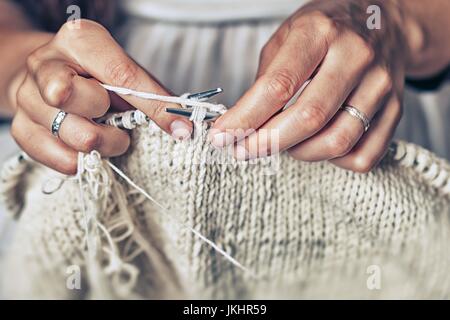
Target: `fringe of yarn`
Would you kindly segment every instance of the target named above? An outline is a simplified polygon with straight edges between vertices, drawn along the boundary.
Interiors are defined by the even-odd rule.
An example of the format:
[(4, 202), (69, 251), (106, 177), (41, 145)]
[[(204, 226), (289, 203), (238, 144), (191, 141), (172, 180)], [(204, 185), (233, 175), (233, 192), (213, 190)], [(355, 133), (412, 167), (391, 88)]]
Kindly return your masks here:
[[(122, 271), (121, 269), (128, 270), (117, 255), (117, 249), (105, 228), (98, 220), (98, 216), (106, 209), (107, 201), (111, 188), (111, 184), (106, 170), (102, 167), (99, 153), (95, 151), (87, 155), (80, 153), (78, 159), (78, 168), (77, 177), (80, 193), (80, 203), (85, 219), (85, 238), (87, 250), (86, 251), (86, 266), (90, 287), (90, 298), (95, 299), (113, 298), (111, 284), (108, 280), (107, 275), (113, 275)], [(100, 230), (104, 231), (109, 247), (102, 250), (100, 234)], [(109, 254), (109, 265), (102, 269), (100, 262), (102, 254)], [(133, 272), (128, 280), (132, 286), (136, 278)], [(125, 293), (125, 285), (116, 289), (115, 292)]]
[[(139, 269), (133, 264), (133, 260), (140, 255), (144, 255), (148, 263), (160, 279), (153, 279), (155, 287), (167, 291), (160, 294), (164, 296), (172, 296), (181, 290), (175, 275), (169, 271), (156, 249), (150, 246), (135, 228), (130, 212), (131, 208), (128, 204), (127, 195), (97, 151), (88, 154), (79, 153), (77, 178), (80, 190), (80, 200), (85, 217), (86, 251), (87, 270), (89, 278), (90, 290), (90, 298), (97, 299), (103, 299), (139, 297), (135, 290), (138, 283)], [(114, 230), (121, 230), (120, 234), (113, 237)], [(99, 264), (103, 261), (107, 262), (103, 265)], [(98, 220), (102, 217), (103, 223)], [(122, 250), (118, 248), (121, 243)]]

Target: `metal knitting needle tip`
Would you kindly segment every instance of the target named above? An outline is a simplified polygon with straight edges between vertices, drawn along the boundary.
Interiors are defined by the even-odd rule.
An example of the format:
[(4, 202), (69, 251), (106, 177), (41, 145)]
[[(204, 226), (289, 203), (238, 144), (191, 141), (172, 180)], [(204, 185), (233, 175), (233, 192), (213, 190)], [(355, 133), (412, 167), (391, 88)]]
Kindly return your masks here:
[(208, 90), (203, 92), (195, 93), (188, 96), (189, 99), (193, 99), (200, 100), (207, 99), (220, 93), (224, 91), (223, 90), (222, 88), (216, 88), (214, 89)]
[(186, 117), (190, 117), (192, 113), (192, 110), (179, 108), (166, 108), (165, 111), (169, 113)]
[[(191, 117), (192, 113), (193, 112), (191, 108), (187, 109), (177, 108), (166, 108), (165, 111), (172, 114), (178, 115), (189, 118)], [(208, 111), (205, 115), (204, 121), (208, 121), (213, 120), (220, 116), (220, 114), (215, 112), (213, 112)]]

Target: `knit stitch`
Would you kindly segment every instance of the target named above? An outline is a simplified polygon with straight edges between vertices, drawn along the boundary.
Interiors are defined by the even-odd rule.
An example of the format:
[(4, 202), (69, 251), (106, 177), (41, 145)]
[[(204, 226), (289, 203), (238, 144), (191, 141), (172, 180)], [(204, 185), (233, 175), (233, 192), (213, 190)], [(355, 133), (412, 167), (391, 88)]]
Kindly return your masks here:
[[(105, 272), (105, 281), (111, 297), (128, 298), (138, 297), (151, 298), (185, 297), (206, 298), (354, 297), (381, 298), (449, 298), (449, 230), (448, 217), (450, 201), (449, 163), (416, 146), (400, 141), (396, 150), (389, 153), (380, 165), (368, 174), (358, 174), (340, 169), (328, 163), (306, 163), (293, 160), (286, 154), (245, 162), (232, 160), (206, 142), (207, 125), (197, 125), (193, 141), (176, 141), (152, 124), (133, 130), (131, 147), (127, 154), (114, 160), (115, 164), (187, 226), (191, 226), (210, 239), (254, 273), (255, 278), (235, 267), (195, 235), (166, 217), (155, 204), (145, 199), (103, 163), (100, 169), (107, 171), (109, 188), (97, 210), (97, 218), (111, 237), (121, 262), (117, 271)], [(91, 290), (97, 280), (87, 277), (85, 235), (77, 181), (72, 179), (65, 180), (60, 189), (52, 194), (43, 194), (41, 190), (52, 171), (37, 164), (28, 164), (27, 172), (21, 175), (20, 193), (8, 193), (24, 197), (10, 201), (20, 217), (16, 234), (2, 274), (7, 275), (1, 286), (9, 297), (74, 298), (98, 297)], [(81, 265), (83, 283), (81, 291), (66, 289), (67, 266)], [(378, 266), (381, 270), (382, 284), (380, 290), (368, 290), (367, 281), (369, 266)], [(101, 233), (102, 258), (111, 259), (111, 247), (105, 235)], [(127, 270), (138, 270), (136, 281), (130, 282)], [(276, 162), (275, 170), (267, 170)]]

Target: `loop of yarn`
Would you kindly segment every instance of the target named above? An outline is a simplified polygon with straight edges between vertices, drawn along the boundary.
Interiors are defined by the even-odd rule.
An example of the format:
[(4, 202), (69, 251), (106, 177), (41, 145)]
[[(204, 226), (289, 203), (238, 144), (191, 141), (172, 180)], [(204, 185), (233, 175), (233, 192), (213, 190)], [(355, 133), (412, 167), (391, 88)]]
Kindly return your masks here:
[(132, 130), (141, 125), (145, 125), (150, 123), (150, 119), (140, 110), (132, 110), (120, 113), (116, 113), (105, 119), (105, 124), (110, 125), (115, 127), (119, 127), (123, 126), (126, 129)]
[(450, 173), (448, 167), (441, 161), (437, 161), (430, 152), (416, 148), (412, 145), (395, 141), (391, 143), (391, 150), (393, 150), (393, 158), (405, 167), (410, 167), (418, 173), (434, 187), (438, 189), (443, 194), (450, 195)]
[(207, 111), (205, 108), (199, 107), (193, 107), (193, 111), (191, 115), (189, 120), (195, 122), (200, 122), (204, 120), (206, 116)]
[[(188, 98), (190, 94), (191, 93), (186, 93), (188, 92), (185, 93), (180, 96), (180, 97), (184, 99), (190, 99)], [(181, 107), (185, 109), (187, 108), (187, 105), (183, 103), (182, 105), (181, 103)], [(202, 100), (197, 100), (200, 101)]]

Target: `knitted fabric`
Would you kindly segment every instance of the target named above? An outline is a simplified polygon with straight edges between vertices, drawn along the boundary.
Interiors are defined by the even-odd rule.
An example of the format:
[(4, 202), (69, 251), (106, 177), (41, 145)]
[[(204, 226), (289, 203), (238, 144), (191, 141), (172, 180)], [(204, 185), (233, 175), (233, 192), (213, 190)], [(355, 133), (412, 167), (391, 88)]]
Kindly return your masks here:
[[(20, 183), (3, 189), (19, 219), (15, 238), (7, 258), (1, 286), (9, 297), (58, 298), (120, 297), (167, 298), (179, 297), (202, 298), (287, 298), (303, 297), (404, 298), (449, 298), (449, 230), (448, 218), (450, 202), (449, 164), (417, 146), (399, 141), (396, 152), (390, 152), (379, 166), (368, 174), (359, 174), (340, 169), (326, 162), (308, 163), (293, 160), (286, 154), (245, 162), (232, 160), (206, 142), (206, 127), (197, 124), (196, 137), (191, 141), (176, 141), (153, 125), (135, 129), (132, 134), (132, 145), (128, 153), (114, 161), (135, 183), (143, 188), (183, 224), (192, 227), (213, 241), (247, 268), (247, 272), (236, 267), (193, 234), (167, 217), (155, 203), (146, 200), (119, 177), (103, 161), (102, 168), (110, 179), (98, 197), (93, 197), (91, 188), (84, 190), (87, 203), (96, 204), (97, 218), (108, 232), (100, 232), (99, 273), (93, 273), (87, 262), (84, 219), (77, 180), (68, 179), (52, 194), (42, 194), (42, 188), (55, 173), (37, 164), (29, 163)], [(80, 265), (83, 282), (81, 290), (70, 290), (66, 288), (67, 268), (72, 265)], [(381, 269), (381, 289), (369, 290), (367, 280), (372, 266)], [(114, 247), (120, 260), (113, 269), (111, 261)], [(108, 242), (107, 233), (111, 236), (113, 245)], [(94, 290), (103, 284), (103, 290)], [(138, 278), (130, 282), (133, 274)]]

